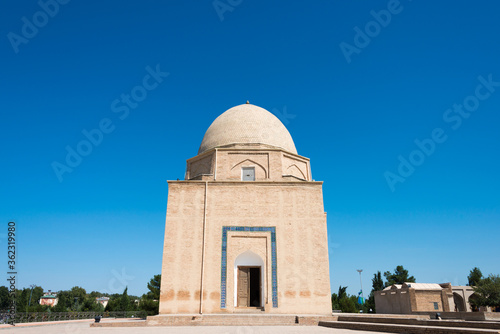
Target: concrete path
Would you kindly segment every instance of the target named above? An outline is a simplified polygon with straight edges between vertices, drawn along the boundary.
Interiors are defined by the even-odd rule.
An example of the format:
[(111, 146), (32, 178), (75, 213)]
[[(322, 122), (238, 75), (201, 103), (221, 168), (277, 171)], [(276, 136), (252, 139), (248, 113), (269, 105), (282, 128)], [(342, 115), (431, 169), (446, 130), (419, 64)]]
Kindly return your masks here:
[(28, 334), (37, 334), (41, 333), (48, 334), (120, 334), (183, 334), (287, 334), (303, 334), (307, 333), (330, 334), (373, 334), (374, 332), (359, 331), (310, 326), (253, 326), (249, 327), (227, 326), (204, 326), (182, 327), (118, 327), (90, 328), (90, 321), (88, 322), (68, 322), (61, 324), (45, 324), (30, 326), (19, 326), (7, 328), (0, 328), (0, 334), (5, 333)]

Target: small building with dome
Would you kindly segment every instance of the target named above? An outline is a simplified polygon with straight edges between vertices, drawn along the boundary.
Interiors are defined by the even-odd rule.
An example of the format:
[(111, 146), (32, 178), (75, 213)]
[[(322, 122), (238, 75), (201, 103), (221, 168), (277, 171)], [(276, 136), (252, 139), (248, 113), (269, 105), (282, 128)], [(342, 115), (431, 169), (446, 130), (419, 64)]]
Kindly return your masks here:
[(298, 154), (290, 133), (278, 118), (263, 108), (247, 103), (231, 108), (216, 118), (205, 133), (197, 155), (187, 160), (185, 179), (180, 181), (168, 181), (169, 188), (165, 230), (159, 314), (204, 314), (261, 312), (283, 314), (331, 314), (331, 302), (326, 215), (323, 204), (322, 183), (312, 179), (309, 159)]

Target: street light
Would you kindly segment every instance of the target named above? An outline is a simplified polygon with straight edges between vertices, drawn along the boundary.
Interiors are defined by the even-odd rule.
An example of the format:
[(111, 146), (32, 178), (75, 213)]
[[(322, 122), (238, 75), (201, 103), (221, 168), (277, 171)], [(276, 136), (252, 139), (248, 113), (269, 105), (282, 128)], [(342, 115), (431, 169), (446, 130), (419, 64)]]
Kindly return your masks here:
[(357, 269), (357, 273), (358, 272), (360, 276), (361, 292), (362, 299), (364, 300), (364, 296), (363, 292), (362, 283), (361, 272), (362, 274), (363, 269)]
[[(31, 287), (29, 302), (29, 306), (31, 305), (31, 301), (32, 297), (33, 288), (37, 286), (33, 284), (29, 286)], [(28, 307), (27, 310), (26, 312), (28, 312)]]
[(35, 286), (36, 288), (36, 285), (32, 285), (34, 284), (30, 285), (31, 289), (29, 302), (29, 306), (31, 305), (32, 293), (32, 292), (34, 288)]

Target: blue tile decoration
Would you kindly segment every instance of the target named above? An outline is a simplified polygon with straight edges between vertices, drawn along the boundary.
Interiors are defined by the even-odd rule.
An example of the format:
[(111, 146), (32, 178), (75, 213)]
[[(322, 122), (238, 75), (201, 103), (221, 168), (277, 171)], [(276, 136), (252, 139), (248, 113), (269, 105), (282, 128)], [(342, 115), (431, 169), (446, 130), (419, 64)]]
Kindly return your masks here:
[(278, 308), (277, 283), (277, 267), (276, 244), (276, 227), (265, 227), (231, 226), (223, 226), (222, 231), (222, 239), (221, 262), (221, 309), (226, 308), (226, 299), (227, 263), (227, 232), (230, 231), (255, 232), (271, 232), (271, 258), (272, 280), (272, 300), (273, 308)]

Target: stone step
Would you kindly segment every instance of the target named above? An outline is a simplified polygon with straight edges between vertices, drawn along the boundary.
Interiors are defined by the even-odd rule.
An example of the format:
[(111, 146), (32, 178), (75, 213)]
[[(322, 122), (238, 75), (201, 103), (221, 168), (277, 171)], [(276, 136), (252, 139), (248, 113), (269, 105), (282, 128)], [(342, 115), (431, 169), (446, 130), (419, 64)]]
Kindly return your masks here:
[(243, 326), (256, 325), (296, 325), (296, 316), (286, 316), (264, 315), (241, 315), (233, 314), (235, 315), (221, 316), (212, 315), (208, 316), (202, 316), (201, 322), (205, 325), (239, 325)]
[(385, 323), (396, 324), (427, 326), (433, 326), (473, 328), (494, 329), (500, 330), (500, 322), (475, 321), (455, 320), (443, 320), (427, 319), (395, 318), (378, 317), (368, 316), (362, 316), (338, 315), (338, 321), (353, 322)]
[(379, 323), (344, 321), (320, 321), (319, 326), (334, 328), (355, 330), (374, 331), (392, 333), (421, 334), (499, 334), (500, 330), (494, 329), (462, 328), (458, 327), (425, 326), (419, 325), (391, 324), (387, 323)]
[(194, 326), (198, 325), (207, 326), (245, 326), (274, 325), (278, 326), (297, 325), (297, 317), (294, 315), (263, 315), (253, 314), (249, 315), (235, 314), (231, 314), (229, 315), (161, 315), (148, 317), (146, 321), (146, 326)]
[(234, 309), (234, 313), (247, 314), (261, 314), (265, 313), (264, 308), (262, 307), (248, 307), (246, 308), (236, 308)]

